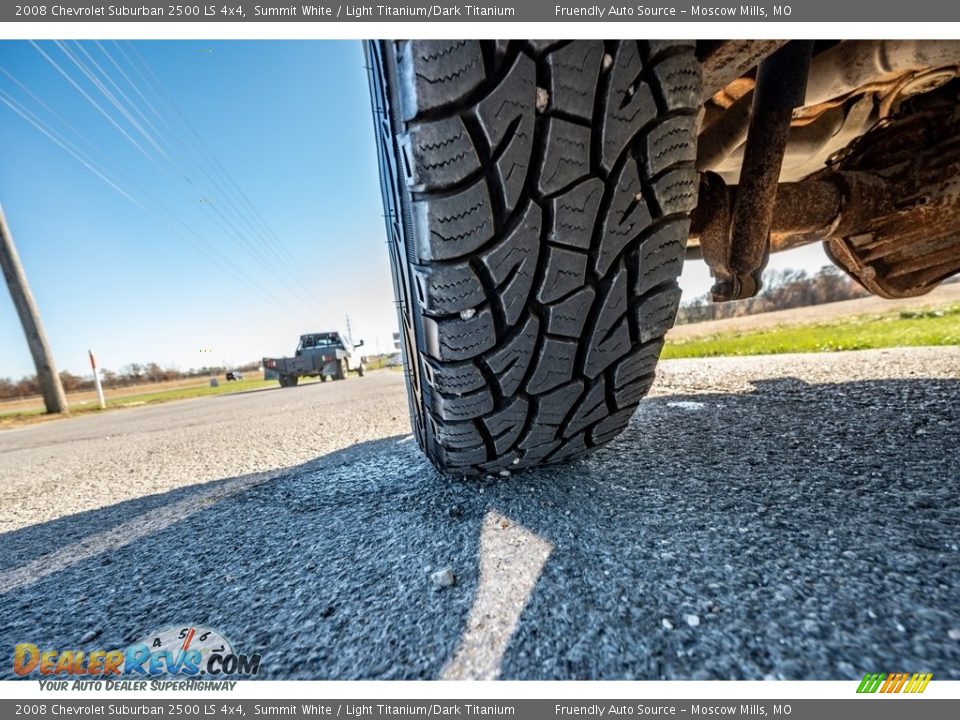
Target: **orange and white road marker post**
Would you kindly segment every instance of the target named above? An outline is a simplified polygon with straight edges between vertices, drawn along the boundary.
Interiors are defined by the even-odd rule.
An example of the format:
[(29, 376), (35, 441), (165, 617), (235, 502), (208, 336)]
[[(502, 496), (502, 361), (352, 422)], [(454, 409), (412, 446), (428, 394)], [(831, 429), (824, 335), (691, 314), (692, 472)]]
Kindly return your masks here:
[(96, 362), (96, 360), (92, 350), (88, 350), (91, 367), (93, 371), (94, 380), (99, 402), (100, 408), (105, 410), (105, 400), (100, 377)]

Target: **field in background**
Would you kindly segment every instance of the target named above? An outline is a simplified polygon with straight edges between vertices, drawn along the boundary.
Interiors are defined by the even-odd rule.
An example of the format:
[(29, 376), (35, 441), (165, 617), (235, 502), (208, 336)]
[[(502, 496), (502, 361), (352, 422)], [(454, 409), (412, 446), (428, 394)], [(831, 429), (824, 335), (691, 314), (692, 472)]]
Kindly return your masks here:
[(895, 311), (912, 311), (939, 308), (960, 303), (960, 282), (940, 286), (929, 293), (920, 297), (892, 300), (871, 296), (856, 299), (741, 316), (676, 326), (669, 331), (666, 341), (680, 341), (706, 336), (736, 334), (784, 326), (824, 323), (840, 319), (861, 316), (883, 316)]
[[(916, 346), (960, 346), (960, 303), (937, 307), (891, 310), (884, 313), (849, 316), (835, 314), (831, 320), (823, 319), (832, 315), (829, 311), (822, 314), (820, 322), (766, 325), (753, 330), (747, 329), (676, 336), (669, 334), (662, 355), (663, 359), (715, 357), (719, 356), (841, 351)], [(718, 321), (707, 325), (721, 324), (727, 321)]]
[[(923, 298), (889, 301), (874, 297), (679, 326), (668, 332), (663, 359), (851, 350), (908, 346), (960, 346), (960, 282), (939, 288)], [(262, 380), (260, 373), (248, 373), (245, 380), (228, 382), (220, 375), (217, 387), (211, 387), (209, 378), (194, 378), (106, 390), (107, 409), (131, 407), (183, 399), (256, 390), (278, 386), (277, 380)], [(44, 414), (40, 397), (0, 401), (0, 430), (56, 418)], [(72, 416), (100, 411), (94, 391), (67, 394)], [(387, 355), (368, 363), (369, 370), (385, 365)], [(401, 367), (386, 367), (400, 372)], [(302, 379), (301, 383), (319, 381)]]
[[(218, 378), (218, 387), (211, 387), (209, 378), (196, 378), (126, 387), (105, 391), (107, 409), (138, 406), (167, 401), (260, 389), (277, 385), (276, 380), (264, 381), (257, 372), (255, 377), (237, 381), (226, 382), (223, 377)], [(48, 419), (44, 414), (42, 400), (38, 397), (0, 402), (0, 428)], [(66, 395), (71, 415), (75, 415), (101, 411), (98, 404), (96, 393), (85, 391)]]

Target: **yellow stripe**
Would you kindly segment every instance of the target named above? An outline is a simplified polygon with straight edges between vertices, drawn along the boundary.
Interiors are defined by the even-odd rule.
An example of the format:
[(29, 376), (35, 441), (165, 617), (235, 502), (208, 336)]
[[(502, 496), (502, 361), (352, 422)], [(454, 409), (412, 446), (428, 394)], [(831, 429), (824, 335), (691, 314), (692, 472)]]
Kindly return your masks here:
[(918, 685), (920, 680), (920, 675), (915, 673), (911, 676), (910, 681), (907, 686), (904, 690), (904, 693), (913, 693)]
[(924, 692), (925, 688), (932, 678), (932, 673), (928, 673), (923, 679), (920, 687), (915, 691), (919, 693)]

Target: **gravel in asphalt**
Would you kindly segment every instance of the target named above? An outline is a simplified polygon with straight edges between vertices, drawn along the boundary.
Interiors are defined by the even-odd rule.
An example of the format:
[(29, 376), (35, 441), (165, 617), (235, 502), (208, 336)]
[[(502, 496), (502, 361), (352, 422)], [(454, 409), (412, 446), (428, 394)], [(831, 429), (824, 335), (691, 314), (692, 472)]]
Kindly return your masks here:
[[(582, 461), (510, 476), (468, 481), (438, 475), (409, 439), (401, 374), (373, 373), (361, 380), (183, 402), (52, 423), (0, 433), (0, 474), (5, 532), (0, 538), (0, 647), (28, 641), (49, 647), (93, 649), (124, 646), (161, 627), (195, 623), (220, 630), (242, 652), (263, 654), (262, 677), (314, 679), (480, 677), (556, 679), (858, 678), (868, 671), (934, 672), (934, 677), (960, 679), (960, 456), (955, 452), (960, 404), (960, 349), (940, 348), (666, 362), (653, 391), (620, 439)], [(430, 576), (449, 569), (455, 582), (436, 583)]]

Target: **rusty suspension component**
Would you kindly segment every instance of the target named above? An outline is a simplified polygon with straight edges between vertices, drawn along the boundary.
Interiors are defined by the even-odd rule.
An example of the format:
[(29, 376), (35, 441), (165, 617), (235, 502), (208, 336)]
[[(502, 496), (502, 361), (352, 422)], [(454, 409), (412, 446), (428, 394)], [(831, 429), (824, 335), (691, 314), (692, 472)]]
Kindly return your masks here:
[[(828, 236), (840, 215), (844, 200), (844, 189), (839, 179), (779, 184), (770, 227), (770, 250), (775, 252), (818, 241)], [(700, 183), (699, 202), (691, 217), (690, 238), (699, 243), (688, 246), (694, 256), (700, 256), (705, 247), (710, 245), (716, 235), (722, 235), (729, 226), (730, 212), (740, 191), (739, 186), (725, 184), (722, 178), (714, 173), (702, 173)]]
[(741, 175), (740, 190), (729, 212), (730, 222), (725, 233), (719, 226), (712, 226), (707, 243), (702, 243), (703, 255), (716, 279), (711, 293), (715, 301), (737, 300), (755, 296), (761, 287), (761, 275), (770, 253), (770, 231), (782, 163), (794, 109), (803, 105), (813, 41), (791, 41), (764, 60), (759, 66)]
[[(779, 185), (770, 226), (770, 247), (773, 252), (822, 240), (832, 260), (872, 293), (887, 298), (911, 297), (929, 292), (944, 279), (960, 271), (960, 135), (956, 135), (892, 170), (875, 171), (871, 169), (827, 170), (815, 179)], [(719, 175), (706, 172), (701, 178), (699, 205), (691, 217), (691, 237), (699, 240), (703, 258), (709, 257), (717, 238), (730, 222), (730, 212), (743, 188), (725, 185)]]

